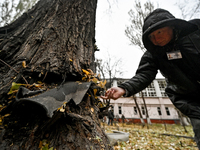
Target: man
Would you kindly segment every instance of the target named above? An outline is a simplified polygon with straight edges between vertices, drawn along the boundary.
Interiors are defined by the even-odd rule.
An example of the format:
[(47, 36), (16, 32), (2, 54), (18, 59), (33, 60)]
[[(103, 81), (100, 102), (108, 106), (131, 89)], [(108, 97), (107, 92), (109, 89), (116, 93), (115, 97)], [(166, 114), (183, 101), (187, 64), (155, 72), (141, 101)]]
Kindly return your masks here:
[(109, 118), (108, 125), (111, 125), (112, 127), (113, 123), (114, 115), (112, 110), (109, 110), (108, 115), (108, 120)]
[(125, 122), (125, 117), (122, 113), (122, 117), (121, 117), (123, 125)]
[(184, 114), (190, 118), (193, 128), (195, 135), (195, 139), (197, 143), (199, 150), (200, 148), (200, 31), (198, 27), (200, 27), (200, 20), (198, 19), (187, 21), (175, 18), (171, 13), (166, 10), (162, 9), (156, 9), (146, 17), (144, 21), (143, 30), (143, 34), (142, 38), (144, 46), (147, 50), (142, 57), (138, 68), (135, 76), (128, 81), (123, 83), (117, 87), (112, 88), (107, 90), (105, 96), (101, 97), (106, 99), (110, 98), (115, 100), (122, 96), (130, 96), (135, 94), (147, 87), (150, 83), (154, 80), (158, 70), (159, 70), (165, 78), (167, 83), (167, 86), (165, 90), (173, 104)]

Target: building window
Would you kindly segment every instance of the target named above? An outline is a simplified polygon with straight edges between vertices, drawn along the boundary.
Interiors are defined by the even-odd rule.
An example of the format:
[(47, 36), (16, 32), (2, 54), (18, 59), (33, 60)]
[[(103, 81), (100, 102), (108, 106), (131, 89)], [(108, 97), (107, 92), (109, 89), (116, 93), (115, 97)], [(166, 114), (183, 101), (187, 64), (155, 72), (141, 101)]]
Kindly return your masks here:
[[(144, 98), (145, 97), (147, 97), (147, 92), (145, 88), (144, 90), (139, 93), (139, 95), (141, 98), (143, 93)], [(142, 93), (141, 93), (141, 92), (142, 92)]]
[(137, 107), (134, 107), (134, 115), (137, 115)]
[(167, 94), (165, 93), (166, 81), (164, 80), (158, 80), (158, 83), (162, 97), (167, 97)]
[(111, 109), (113, 112), (114, 114), (114, 109), (113, 105), (111, 105)]
[(145, 115), (145, 109), (142, 105), (141, 109), (142, 107), (142, 114)]
[(158, 114), (161, 116), (162, 115), (161, 110), (161, 108), (159, 107), (157, 107)]
[(120, 114), (122, 114), (122, 110), (121, 106), (118, 106), (119, 115)]
[(156, 97), (157, 95), (156, 94), (155, 87), (153, 83), (153, 81), (147, 88), (149, 98), (150, 97)]
[[(147, 88), (142, 91), (143, 96), (146, 97), (156, 97), (157, 96), (156, 93), (155, 87), (153, 83), (153, 81)], [(139, 93), (140, 97), (142, 97), (141, 93)]]
[(170, 116), (170, 112), (168, 107), (165, 107), (166, 112), (168, 116)]

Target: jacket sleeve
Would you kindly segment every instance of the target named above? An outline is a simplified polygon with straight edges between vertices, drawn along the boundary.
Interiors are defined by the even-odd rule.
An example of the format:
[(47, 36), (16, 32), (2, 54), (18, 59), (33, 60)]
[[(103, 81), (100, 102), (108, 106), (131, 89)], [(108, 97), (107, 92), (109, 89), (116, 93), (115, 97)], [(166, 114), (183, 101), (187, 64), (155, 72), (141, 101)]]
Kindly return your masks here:
[(120, 87), (126, 90), (126, 95), (124, 96), (128, 97), (137, 93), (144, 89), (154, 80), (157, 73), (158, 68), (155, 61), (152, 56), (149, 52), (145, 52), (140, 61), (139, 66), (136, 72), (136, 75), (129, 80), (119, 85), (118, 87)]

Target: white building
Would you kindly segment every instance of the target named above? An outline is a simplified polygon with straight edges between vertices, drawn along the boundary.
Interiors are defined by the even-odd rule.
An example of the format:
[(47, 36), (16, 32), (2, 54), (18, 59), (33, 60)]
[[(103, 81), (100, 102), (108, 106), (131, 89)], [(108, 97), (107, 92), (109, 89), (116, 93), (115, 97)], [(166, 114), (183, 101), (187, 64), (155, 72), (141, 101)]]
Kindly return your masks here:
[[(142, 91), (145, 101), (147, 108), (147, 109), (151, 123), (166, 123), (170, 124), (179, 123), (180, 121), (177, 111), (172, 103), (165, 93), (165, 91), (166, 83), (164, 79), (156, 79), (145, 89)], [(141, 122), (139, 113), (134, 100), (133, 96), (131, 97), (122, 97), (117, 100), (110, 100), (115, 117), (118, 115), (121, 119), (122, 114), (124, 114), (126, 121), (130, 122), (137, 123)], [(146, 121), (146, 112), (143, 99), (142, 100), (141, 93), (137, 93), (139, 94), (136, 94), (136, 99), (144, 120)], [(126, 79), (114, 79), (113, 82), (113, 86), (117, 86), (117, 83), (123, 82)]]

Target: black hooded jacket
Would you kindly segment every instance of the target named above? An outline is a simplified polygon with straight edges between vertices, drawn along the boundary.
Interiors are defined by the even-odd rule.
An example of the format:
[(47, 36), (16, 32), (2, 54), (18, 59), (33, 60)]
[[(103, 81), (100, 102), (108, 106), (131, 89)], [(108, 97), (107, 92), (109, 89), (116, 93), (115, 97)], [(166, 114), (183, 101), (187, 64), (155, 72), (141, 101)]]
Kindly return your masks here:
[[(150, 83), (154, 80), (158, 70), (159, 70), (166, 79), (167, 84), (166, 91), (169, 97), (178, 109), (179, 108), (185, 115), (190, 115), (190, 108), (184, 108), (183, 105), (184, 102), (189, 103), (200, 106), (200, 31), (198, 27), (200, 27), (200, 21), (199, 19), (188, 21), (183, 20), (175, 18), (174, 16), (167, 11), (162, 9), (157, 9), (146, 18), (144, 22), (143, 31), (143, 41), (144, 45), (147, 50), (142, 57), (138, 68), (135, 76), (128, 81), (118, 86), (127, 90), (126, 96), (130, 96), (135, 94), (147, 87)], [(149, 33), (158, 29), (166, 26), (170, 26), (174, 27), (174, 38), (171, 42), (166, 45), (162, 47), (153, 45), (153, 44), (148, 38)], [(168, 60), (167, 53), (173, 51), (180, 51), (182, 58), (178, 59)]]

